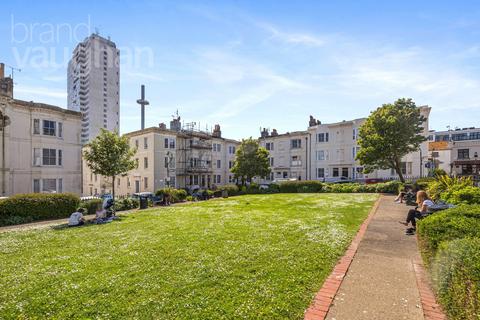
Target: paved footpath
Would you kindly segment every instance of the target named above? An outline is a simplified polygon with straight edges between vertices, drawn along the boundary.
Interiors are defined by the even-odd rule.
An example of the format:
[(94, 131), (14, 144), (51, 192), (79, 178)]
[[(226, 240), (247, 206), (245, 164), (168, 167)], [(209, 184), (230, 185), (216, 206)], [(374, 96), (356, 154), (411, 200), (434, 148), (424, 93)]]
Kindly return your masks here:
[(367, 320), (379, 319), (383, 320), (406, 319), (412, 320), (424, 318), (414, 267), (414, 263), (419, 257), (415, 236), (405, 236), (405, 227), (397, 222), (405, 220), (408, 207), (403, 204), (395, 204), (391, 196), (382, 196), (379, 202), (377, 210), (369, 224), (356, 252), (355, 256), (328, 312), (326, 319), (334, 320)]

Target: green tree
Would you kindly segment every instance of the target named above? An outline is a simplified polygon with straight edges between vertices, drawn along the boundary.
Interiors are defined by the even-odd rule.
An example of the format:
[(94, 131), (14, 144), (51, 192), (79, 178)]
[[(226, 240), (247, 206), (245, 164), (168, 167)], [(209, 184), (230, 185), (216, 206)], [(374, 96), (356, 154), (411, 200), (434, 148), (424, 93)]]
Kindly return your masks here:
[(404, 182), (404, 178), (401, 169), (401, 159), (410, 152), (417, 151), (421, 145), (426, 139), (422, 134), (424, 128), (422, 126), (426, 119), (421, 115), (420, 110), (411, 99), (403, 99), (396, 100), (393, 104), (384, 104), (370, 114), (366, 121), (361, 127), (359, 133), (359, 140), (360, 150), (356, 157), (364, 167), (366, 174), (375, 169), (394, 169), (399, 177), (400, 181)]
[(137, 168), (137, 163), (133, 158), (135, 154), (136, 150), (130, 147), (129, 140), (126, 136), (119, 136), (117, 132), (112, 132), (101, 128), (101, 133), (89, 143), (83, 153), (83, 156), (88, 166), (94, 174), (98, 174), (107, 177), (111, 177), (112, 187), (112, 194), (115, 198), (115, 180), (117, 176), (127, 174), (128, 171)]
[(236, 157), (234, 165), (231, 170), (234, 174), (235, 178), (240, 179), (244, 186), (246, 181), (250, 181), (254, 176), (265, 177), (270, 174), (269, 155), (268, 151), (264, 148), (259, 146), (258, 141), (251, 138), (248, 139), (243, 139), (239, 147), (236, 152)]

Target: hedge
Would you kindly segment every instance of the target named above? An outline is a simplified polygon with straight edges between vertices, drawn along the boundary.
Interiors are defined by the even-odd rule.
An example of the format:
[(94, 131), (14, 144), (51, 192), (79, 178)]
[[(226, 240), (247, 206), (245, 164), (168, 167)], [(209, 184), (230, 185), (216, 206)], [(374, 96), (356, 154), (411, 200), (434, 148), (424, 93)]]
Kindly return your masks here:
[(436, 254), (440, 244), (443, 242), (463, 238), (471, 238), (480, 237), (480, 205), (463, 205), (457, 207), (438, 212), (427, 217), (419, 222), (417, 229), (421, 251), (427, 263), (430, 264)]
[(34, 193), (32, 194), (18, 194), (3, 200), (0, 203), (0, 226), (31, 222), (33, 221), (53, 219), (64, 218), (69, 217), (78, 208), (80, 201), (79, 197), (73, 194), (66, 193), (52, 194), (40, 194)]
[(85, 209), (85, 214), (89, 214), (89, 215), (97, 213), (96, 212), (97, 208), (103, 204), (103, 200), (101, 199), (93, 199), (89, 200), (83, 201), (80, 203), (80, 207)]
[(167, 188), (162, 188), (157, 190), (155, 193), (156, 196), (160, 196), (164, 197), (168, 195), (169, 197), (170, 195), (170, 202), (175, 203), (184, 201), (188, 195), (186, 191), (182, 189), (178, 189), (166, 187)]
[(311, 181), (287, 181), (279, 183), (279, 192), (284, 193), (310, 193), (321, 192), (323, 189), (324, 184), (322, 182), (313, 180)]
[(440, 199), (448, 203), (455, 204), (480, 204), (480, 188), (472, 186), (455, 186), (448, 190), (447, 190), (440, 195)]
[(444, 307), (450, 319), (480, 319), (480, 238), (472, 239), (466, 238), (445, 242), (440, 245), (438, 253), (432, 268), (432, 272), (436, 291), (440, 302)]
[(139, 199), (131, 198), (122, 198), (124, 199), (120, 199), (116, 200), (114, 205), (115, 211), (121, 211), (134, 209), (139, 207)]

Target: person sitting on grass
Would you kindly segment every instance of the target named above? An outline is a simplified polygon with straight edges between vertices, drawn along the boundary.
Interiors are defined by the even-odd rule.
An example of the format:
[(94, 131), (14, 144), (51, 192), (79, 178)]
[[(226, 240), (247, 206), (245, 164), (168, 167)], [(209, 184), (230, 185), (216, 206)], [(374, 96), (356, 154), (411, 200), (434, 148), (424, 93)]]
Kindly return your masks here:
[(426, 216), (429, 212), (429, 207), (435, 206), (433, 202), (428, 196), (426, 192), (422, 190), (417, 192), (417, 200), (416, 198), (417, 207), (414, 209), (410, 209), (407, 215), (406, 222), (400, 221), (399, 222), (407, 227), (411, 223), (412, 227), (406, 230), (406, 235), (413, 235), (416, 230), (416, 219), (420, 219)]
[(101, 223), (106, 217), (106, 210), (102, 208), (104, 207), (102, 205), (98, 205), (97, 208), (95, 217), (96, 219), (96, 223)]
[(68, 224), (69, 227), (81, 226), (84, 225), (85, 221), (84, 216), (83, 218), (84, 209), (82, 208), (78, 208), (76, 212), (72, 213), (69, 219)]

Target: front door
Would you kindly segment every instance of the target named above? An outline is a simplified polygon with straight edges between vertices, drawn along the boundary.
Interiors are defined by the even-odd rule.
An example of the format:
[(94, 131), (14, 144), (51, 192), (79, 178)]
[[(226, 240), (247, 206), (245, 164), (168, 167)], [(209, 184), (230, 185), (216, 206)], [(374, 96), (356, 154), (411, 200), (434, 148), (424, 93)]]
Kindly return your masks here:
[(140, 192), (140, 182), (141, 181), (137, 180), (135, 182), (135, 192), (138, 193)]

